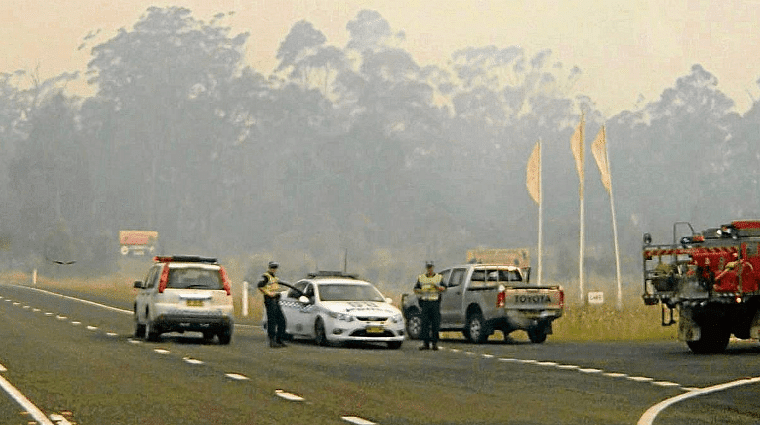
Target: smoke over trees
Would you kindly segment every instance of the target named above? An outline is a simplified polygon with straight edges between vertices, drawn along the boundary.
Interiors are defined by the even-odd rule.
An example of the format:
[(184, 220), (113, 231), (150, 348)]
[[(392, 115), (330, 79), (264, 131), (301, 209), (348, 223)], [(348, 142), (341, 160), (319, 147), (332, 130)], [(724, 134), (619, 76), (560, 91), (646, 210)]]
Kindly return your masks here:
[[(453, 52), (447, 66), (421, 66), (404, 47), (404, 34), (375, 11), (363, 11), (345, 25), (350, 38), (345, 46), (336, 46), (308, 21), (297, 21), (274, 53), (279, 65), (267, 76), (245, 64), (246, 34), (231, 34), (221, 13), (208, 22), (197, 20), (188, 9), (151, 7), (134, 26), (93, 47), (86, 77), (95, 90), (90, 97), (65, 95), (65, 83), (81, 76), (69, 73), (22, 90), (19, 73), (0, 75), (0, 178), (6, 260), (26, 264), (49, 255), (77, 257), (82, 263), (104, 262), (104, 251), (117, 250), (119, 229), (157, 229), (166, 250), (231, 255), (273, 248), (307, 254), (316, 264), (334, 265), (345, 249), (368, 264), (387, 264), (393, 252), (411, 253), (415, 264), (430, 256), (442, 262), (459, 262), (470, 247), (535, 247), (537, 211), (525, 188), (526, 161), (536, 140), (543, 140), (545, 277), (562, 281), (577, 275), (578, 180), (568, 142), (583, 110), (586, 117), (587, 145), (602, 124), (606, 126), (624, 260), (628, 271), (636, 271), (641, 231), (667, 236), (674, 220), (691, 220), (699, 228), (758, 215), (759, 103), (742, 116), (735, 112), (733, 101), (719, 90), (717, 79), (698, 64), (662, 92), (659, 100), (605, 119), (589, 97), (574, 92), (574, 83), (583, 70), (553, 61), (550, 50), (531, 55), (517, 46), (477, 46)], [(587, 153), (586, 192), (589, 267), (601, 275), (614, 274), (609, 201)]]

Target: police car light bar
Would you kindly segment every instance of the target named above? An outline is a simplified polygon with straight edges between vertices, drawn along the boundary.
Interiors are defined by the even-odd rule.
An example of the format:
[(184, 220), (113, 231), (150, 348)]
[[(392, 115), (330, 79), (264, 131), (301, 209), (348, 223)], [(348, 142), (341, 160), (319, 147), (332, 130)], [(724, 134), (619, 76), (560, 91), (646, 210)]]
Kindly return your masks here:
[(156, 262), (188, 262), (205, 263), (214, 264), (218, 263), (217, 258), (209, 257), (194, 256), (184, 255), (176, 255), (172, 256), (155, 256), (153, 260)]

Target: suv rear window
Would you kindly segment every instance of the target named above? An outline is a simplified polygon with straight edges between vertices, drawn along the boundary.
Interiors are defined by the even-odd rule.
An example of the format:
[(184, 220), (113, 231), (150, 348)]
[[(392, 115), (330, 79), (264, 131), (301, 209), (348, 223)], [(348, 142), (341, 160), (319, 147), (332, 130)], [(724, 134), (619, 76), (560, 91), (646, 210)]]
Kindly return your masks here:
[(220, 274), (218, 270), (209, 270), (189, 268), (172, 268), (170, 271), (167, 288), (180, 289), (196, 289), (219, 290), (224, 289)]

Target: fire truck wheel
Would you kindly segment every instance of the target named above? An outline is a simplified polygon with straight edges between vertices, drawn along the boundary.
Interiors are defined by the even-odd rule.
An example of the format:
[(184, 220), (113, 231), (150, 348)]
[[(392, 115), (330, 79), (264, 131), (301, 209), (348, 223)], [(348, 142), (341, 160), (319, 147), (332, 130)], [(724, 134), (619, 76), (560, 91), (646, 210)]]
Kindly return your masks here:
[(718, 326), (713, 327), (709, 326), (702, 326), (701, 335), (701, 339), (694, 341), (686, 341), (691, 351), (697, 354), (710, 354), (723, 352), (727, 346), (730, 338), (730, 331), (729, 331)]

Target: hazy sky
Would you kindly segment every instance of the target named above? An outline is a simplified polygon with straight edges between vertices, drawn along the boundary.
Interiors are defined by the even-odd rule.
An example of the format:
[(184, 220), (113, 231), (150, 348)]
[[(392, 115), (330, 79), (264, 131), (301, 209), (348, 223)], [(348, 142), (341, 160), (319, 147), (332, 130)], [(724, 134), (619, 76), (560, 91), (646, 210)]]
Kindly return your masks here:
[[(183, 6), (192, 10), (195, 18), (208, 21), (215, 12), (236, 11), (227, 22), (235, 33), (250, 32), (247, 56), (251, 64), (260, 72), (269, 73), (275, 64), (275, 53), (281, 41), (298, 20), (305, 19), (326, 35), (329, 44), (344, 46), (347, 40), (346, 23), (362, 9), (376, 10), (389, 22), (393, 30), (406, 32), (404, 48), (410, 51), (421, 65), (446, 62), (456, 49), (494, 44), (501, 48), (518, 44), (532, 54), (548, 48), (567, 70), (576, 65), (585, 73), (573, 89), (591, 97), (607, 117), (626, 109), (634, 108), (641, 94), (648, 101), (656, 101), (663, 89), (673, 86), (677, 78), (688, 73), (693, 64), (699, 63), (719, 79), (719, 88), (735, 100), (738, 112), (744, 112), (760, 94), (756, 81), (760, 78), (760, 31), (755, 29), (760, 20), (760, 0), (550, 0), (212, 0), (0, 0), (0, 35), (3, 47), (0, 56), (0, 72), (39, 68), (40, 77), (47, 78), (65, 71), (84, 70), (90, 57), (89, 48), (108, 39), (120, 28), (131, 28), (149, 6)], [(76, 50), (89, 31), (103, 29), (87, 49)]]

